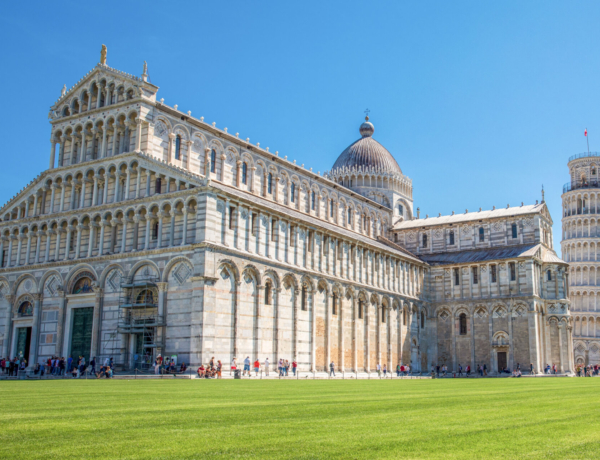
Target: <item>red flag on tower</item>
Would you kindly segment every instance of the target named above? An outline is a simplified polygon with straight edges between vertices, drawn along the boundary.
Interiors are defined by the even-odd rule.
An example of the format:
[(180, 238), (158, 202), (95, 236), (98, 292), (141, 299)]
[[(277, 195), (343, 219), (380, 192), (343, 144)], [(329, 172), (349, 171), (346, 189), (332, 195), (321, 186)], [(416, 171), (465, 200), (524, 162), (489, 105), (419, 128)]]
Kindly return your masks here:
[(584, 136), (588, 137), (587, 136), (587, 127), (584, 132)]

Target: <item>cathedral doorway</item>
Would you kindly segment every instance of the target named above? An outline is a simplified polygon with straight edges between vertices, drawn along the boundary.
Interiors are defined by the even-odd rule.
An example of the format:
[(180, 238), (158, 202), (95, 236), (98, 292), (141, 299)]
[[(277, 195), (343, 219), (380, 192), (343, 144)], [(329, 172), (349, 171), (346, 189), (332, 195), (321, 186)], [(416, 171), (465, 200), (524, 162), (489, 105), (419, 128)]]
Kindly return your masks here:
[(70, 354), (76, 363), (79, 356), (85, 357), (86, 363), (90, 363), (90, 356), (92, 336), (93, 310), (95, 309), (92, 307), (91, 307), (73, 309), (72, 334)]
[(505, 368), (507, 367), (507, 352), (503, 352), (499, 351), (498, 353), (497, 351), (497, 358), (498, 372), (500, 372)]
[(30, 344), (31, 340), (32, 328), (30, 327), (22, 327), (17, 329), (16, 351), (15, 353), (16, 357), (22, 358), (26, 360), (29, 365)]

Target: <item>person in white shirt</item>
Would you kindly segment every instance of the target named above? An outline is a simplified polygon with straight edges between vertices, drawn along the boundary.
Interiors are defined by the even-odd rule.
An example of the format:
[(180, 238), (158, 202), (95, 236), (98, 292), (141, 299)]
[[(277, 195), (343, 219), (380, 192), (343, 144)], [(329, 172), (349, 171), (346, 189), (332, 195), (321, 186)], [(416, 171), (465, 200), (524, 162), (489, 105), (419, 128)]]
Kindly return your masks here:
[(269, 360), (270, 359), (266, 358), (264, 364), (265, 370), (265, 374), (268, 378), (269, 374)]

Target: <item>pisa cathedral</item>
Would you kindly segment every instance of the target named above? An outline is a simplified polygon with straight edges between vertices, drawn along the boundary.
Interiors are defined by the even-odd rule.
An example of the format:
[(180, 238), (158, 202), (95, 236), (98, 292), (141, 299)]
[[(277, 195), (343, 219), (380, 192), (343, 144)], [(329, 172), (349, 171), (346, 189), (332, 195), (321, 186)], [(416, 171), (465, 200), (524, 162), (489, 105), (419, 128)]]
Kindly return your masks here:
[(124, 369), (148, 366), (159, 353), (196, 366), (214, 356), (228, 366), (232, 359), (297, 359), (300, 371), (324, 372), (332, 360), (340, 371), (371, 372), (379, 362), (391, 369), (401, 362), (424, 372), (439, 364), (454, 368), (486, 364), (491, 373), (533, 363), (537, 372), (550, 363), (566, 374), (574, 369), (567, 264), (558, 258), (552, 246), (552, 220), (544, 203), (424, 218), (413, 207), (413, 186), (389, 151), (374, 139), (374, 125), (367, 120), (360, 127), (360, 137), (339, 155), (330, 171), (322, 175), (246, 139), (183, 112), (157, 98), (158, 87), (149, 82), (146, 65), (140, 78), (107, 66), (104, 46), (100, 62), (50, 107), (51, 141), (49, 167), (2, 207), (0, 226), (0, 335), (3, 356), (23, 356), (32, 364), (54, 355), (111, 358)]

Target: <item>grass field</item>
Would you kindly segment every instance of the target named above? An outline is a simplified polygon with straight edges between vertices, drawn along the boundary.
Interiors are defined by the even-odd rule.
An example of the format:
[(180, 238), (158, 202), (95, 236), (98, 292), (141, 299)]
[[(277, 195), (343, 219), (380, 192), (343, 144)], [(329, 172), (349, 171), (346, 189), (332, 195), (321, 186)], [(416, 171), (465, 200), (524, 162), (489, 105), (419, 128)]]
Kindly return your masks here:
[(600, 378), (524, 378), (520, 379), (465, 379), (382, 381), (255, 381), (141, 380), (61, 381), (1, 381), (0, 457), (13, 459), (84, 458), (300, 458), (313, 459), (336, 458), (512, 458), (581, 459), (600, 458)]

